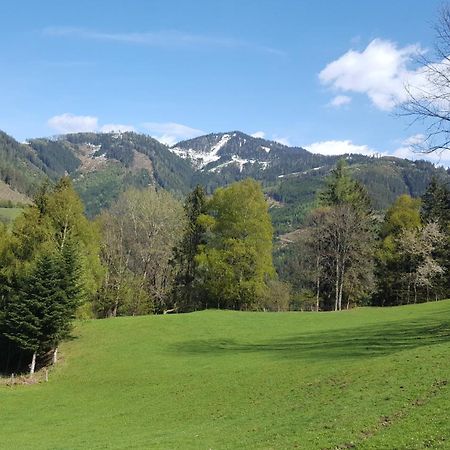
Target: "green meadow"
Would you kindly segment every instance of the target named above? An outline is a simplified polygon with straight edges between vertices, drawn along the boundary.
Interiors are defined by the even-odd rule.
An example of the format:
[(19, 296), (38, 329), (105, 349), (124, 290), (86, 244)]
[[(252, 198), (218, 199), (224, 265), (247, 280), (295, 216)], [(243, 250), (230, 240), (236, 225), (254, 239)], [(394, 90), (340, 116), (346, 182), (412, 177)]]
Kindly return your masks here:
[(22, 208), (8, 208), (0, 207), (0, 221), (2, 220), (6, 222), (11, 222), (17, 218), (18, 216), (23, 210)]
[(73, 339), (62, 346), (60, 363), (49, 374), (49, 381), (30, 385), (0, 386), (0, 448), (5, 449), (240, 449), (399, 449), (450, 448), (450, 300), (440, 302), (391, 308), (363, 308), (335, 313), (253, 313), (212, 310), (188, 314), (120, 318), (80, 322), (76, 326)]

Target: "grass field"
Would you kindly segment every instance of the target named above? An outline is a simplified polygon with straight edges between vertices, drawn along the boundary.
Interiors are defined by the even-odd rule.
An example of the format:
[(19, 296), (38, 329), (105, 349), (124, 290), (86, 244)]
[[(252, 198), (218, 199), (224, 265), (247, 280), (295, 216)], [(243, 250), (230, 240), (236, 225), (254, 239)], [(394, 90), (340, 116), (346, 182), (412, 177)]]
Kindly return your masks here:
[(369, 449), (401, 449), (450, 448), (450, 300), (428, 304), (380, 309), (363, 308), (341, 313), (259, 313), (208, 311), (182, 315), (124, 318), (79, 323), (75, 331), (75, 339), (63, 345), (61, 363), (50, 374), (50, 382), (28, 386), (0, 387), (0, 448), (5, 449), (103, 449), (107, 448), (178, 449), (271, 449), (325, 449), (346, 448)]
[(0, 207), (0, 220), (5, 220), (6, 222), (10, 222), (14, 220), (23, 210), (22, 208), (6, 208)]

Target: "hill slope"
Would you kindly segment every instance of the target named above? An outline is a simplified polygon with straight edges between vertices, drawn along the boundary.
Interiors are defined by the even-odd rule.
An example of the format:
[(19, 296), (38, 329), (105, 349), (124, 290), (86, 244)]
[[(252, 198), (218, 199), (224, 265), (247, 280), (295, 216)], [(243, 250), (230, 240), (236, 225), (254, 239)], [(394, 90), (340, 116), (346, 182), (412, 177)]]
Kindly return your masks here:
[[(144, 187), (150, 185), (167, 189), (181, 198), (198, 183), (204, 185), (210, 194), (216, 187), (249, 177), (260, 180), (268, 196), (277, 202), (272, 214), (277, 231), (282, 232), (293, 230), (300, 225), (305, 213), (313, 204), (317, 191), (323, 188), (325, 178), (341, 157), (313, 154), (300, 147), (288, 147), (276, 142), (253, 137), (238, 131), (232, 132), (211, 134), (181, 142), (170, 148), (148, 136), (135, 133), (80, 133), (64, 135), (51, 139), (43, 138), (30, 140), (25, 144), (20, 144), (6, 134), (0, 132), (0, 181), (6, 182), (12, 190), (30, 196), (45, 177), (55, 180), (66, 174), (72, 177), (90, 216), (96, 215), (101, 209), (109, 206), (123, 190), (130, 186)], [(415, 162), (391, 157), (376, 158), (360, 155), (345, 155), (353, 175), (367, 187), (375, 208), (382, 210), (389, 206), (398, 195), (406, 193), (416, 197), (422, 194), (433, 175), (450, 180), (449, 172), (422, 161)]]
[(3, 448), (40, 449), (63, 448), (159, 448), (164, 449), (215, 448), (293, 448), (314, 449), (447, 448), (450, 440), (450, 301), (386, 309), (364, 308), (342, 313), (248, 313), (212, 311), (181, 315), (126, 318), (83, 322), (76, 330), (77, 338), (62, 347), (63, 362), (50, 375), (50, 382), (32, 386), (0, 387), (0, 421), (3, 427), (2, 444)]
[[(151, 137), (134, 133), (80, 133), (64, 135), (51, 139), (47, 138), (31, 139), (25, 144), (20, 144), (11, 137), (0, 131), (0, 181), (4, 181), (13, 191), (29, 197), (33, 195), (38, 185), (47, 177), (54, 181), (65, 175), (70, 175), (75, 181), (75, 185), (85, 204), (87, 212), (90, 216), (97, 214), (101, 209), (107, 207), (128, 186), (144, 187), (150, 185), (162, 187), (181, 197), (191, 189), (194, 172), (189, 163), (170, 152), (167, 147)], [(0, 200), (5, 198), (0, 190)]]
[(415, 162), (393, 157), (372, 157), (361, 155), (325, 156), (311, 153), (300, 147), (289, 147), (276, 142), (250, 136), (238, 131), (223, 133), (215, 133), (180, 142), (172, 147), (170, 151), (190, 162), (200, 180), (208, 186), (222, 185), (248, 177), (254, 178), (261, 181), (267, 194), (273, 200), (271, 214), (277, 233), (292, 231), (301, 225), (306, 214), (312, 207), (319, 191), (324, 188), (324, 180), (340, 158), (346, 158), (353, 176), (366, 186), (375, 209), (384, 211), (400, 194), (408, 194), (414, 197), (421, 196), (433, 176), (450, 180), (450, 172), (436, 168), (430, 163), (422, 161)]

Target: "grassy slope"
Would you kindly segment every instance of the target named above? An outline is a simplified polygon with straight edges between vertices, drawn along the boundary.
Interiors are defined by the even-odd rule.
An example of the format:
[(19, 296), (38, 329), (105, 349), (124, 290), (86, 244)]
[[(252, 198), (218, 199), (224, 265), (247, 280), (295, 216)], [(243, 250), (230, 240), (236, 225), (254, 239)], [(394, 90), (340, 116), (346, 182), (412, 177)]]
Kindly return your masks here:
[(450, 301), (436, 303), (387, 309), (361, 309), (339, 313), (249, 313), (210, 311), (184, 315), (126, 318), (84, 322), (75, 330), (78, 338), (62, 346), (63, 361), (50, 375), (50, 383), (31, 386), (0, 387), (1, 448), (161, 448), (165, 449), (284, 448), (321, 449), (325, 448), (400, 449), (450, 448)]
[(0, 207), (0, 220), (3, 219), (7, 221), (7, 222), (15, 220), (18, 216), (23, 210), (22, 208), (6, 208)]
[(0, 179), (0, 199), (3, 200), (10, 200), (14, 202), (29, 203), (30, 199), (23, 194), (22, 194), (11, 189), (11, 187), (2, 181)]

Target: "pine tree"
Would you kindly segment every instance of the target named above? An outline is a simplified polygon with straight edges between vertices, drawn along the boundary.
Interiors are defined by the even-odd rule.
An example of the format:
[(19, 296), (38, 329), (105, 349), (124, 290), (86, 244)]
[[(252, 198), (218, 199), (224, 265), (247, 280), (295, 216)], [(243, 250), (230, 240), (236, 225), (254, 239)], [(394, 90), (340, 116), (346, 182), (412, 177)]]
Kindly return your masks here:
[(9, 363), (9, 358), (11, 351), (11, 343), (17, 349), (14, 353), (18, 355), (16, 370), (20, 370), (22, 362), (23, 354), (33, 356), (30, 371), (34, 373), (34, 366), (36, 359), (36, 354), (39, 348), (42, 336), (41, 322), (43, 306), (40, 299), (37, 300), (29, 297), (24, 290), (26, 283), (16, 278), (11, 284), (12, 289), (10, 291), (6, 303), (1, 333), (8, 343), (8, 352), (6, 364), (8, 369)]
[(57, 252), (49, 252), (40, 256), (31, 272), (21, 280), (16, 280), (6, 307), (2, 333), (10, 342), (14, 343), (21, 352), (29, 353), (33, 355), (30, 373), (34, 373), (34, 365), (37, 358), (52, 350), (55, 357), (58, 344), (69, 335), (73, 318), (80, 299), (80, 276), (74, 251), (71, 245), (67, 245), (67, 249), (61, 255)]
[(44, 254), (39, 258), (35, 267), (31, 272), (21, 283), (21, 288), (9, 301), (6, 311), (4, 323), (4, 336), (17, 345), (20, 350), (33, 353), (30, 373), (34, 372), (36, 358), (41, 354), (55, 347), (61, 338), (65, 327), (65, 306), (64, 295), (60, 285), (60, 271), (54, 255)]
[(197, 262), (195, 258), (199, 250), (199, 246), (205, 243), (205, 235), (206, 229), (198, 220), (200, 216), (206, 212), (206, 196), (203, 187), (199, 185), (188, 195), (185, 203), (184, 208), (188, 222), (183, 239), (175, 252), (174, 260), (178, 267), (178, 270), (175, 281), (174, 294), (176, 298), (176, 302), (181, 310), (187, 311), (196, 309), (199, 305), (198, 288), (196, 293), (197, 269)]
[(350, 205), (358, 211), (365, 213), (370, 212), (370, 199), (364, 186), (357, 181), (351, 178), (348, 172), (348, 166), (345, 160), (341, 159), (338, 162), (336, 167), (326, 181), (326, 188), (320, 195), (320, 202), (322, 206), (334, 207), (344, 205)]
[(445, 229), (450, 223), (450, 189), (442, 182), (433, 177), (425, 192), (422, 197), (421, 217), (424, 222), (438, 222), (442, 229)]

